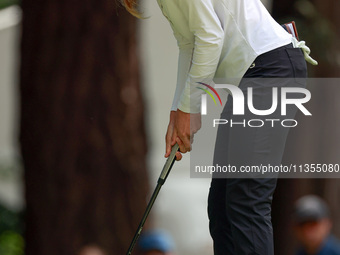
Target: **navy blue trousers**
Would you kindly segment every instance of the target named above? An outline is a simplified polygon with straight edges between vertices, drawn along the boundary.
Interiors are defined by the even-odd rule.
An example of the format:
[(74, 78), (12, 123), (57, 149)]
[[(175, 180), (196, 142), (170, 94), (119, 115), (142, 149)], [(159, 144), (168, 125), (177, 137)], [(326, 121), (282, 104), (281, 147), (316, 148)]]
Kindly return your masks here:
[[(277, 176), (262, 178), (253, 178), (254, 176), (247, 178), (228, 178), (228, 176), (220, 176), (214, 175), (211, 184), (208, 201), (209, 228), (214, 244), (214, 255), (274, 255), (273, 232), (271, 218), (271, 205), (277, 181)], [(269, 125), (258, 128), (244, 127), (230, 127), (230, 125), (220, 125), (217, 134), (214, 156), (214, 165), (230, 165), (238, 167), (265, 164), (280, 165), (289, 128), (277, 124), (274, 128)], [(247, 87), (253, 87), (253, 105), (258, 109), (269, 109), (272, 103), (272, 87), (283, 87), (287, 86), (300, 87), (305, 87), (305, 80), (296, 78), (305, 78), (307, 74), (306, 63), (301, 49), (286, 45), (259, 56), (245, 74), (239, 87), (247, 98)], [(222, 119), (233, 120), (239, 122), (245, 119), (282, 118), (279, 106), (271, 116), (255, 116), (247, 109), (244, 116), (233, 115), (233, 101), (230, 95), (221, 115)], [(286, 119), (294, 119), (297, 109), (292, 105), (287, 111)], [(257, 77), (264, 78), (293, 78), (291, 79), (283, 79), (274, 84), (265, 82)]]

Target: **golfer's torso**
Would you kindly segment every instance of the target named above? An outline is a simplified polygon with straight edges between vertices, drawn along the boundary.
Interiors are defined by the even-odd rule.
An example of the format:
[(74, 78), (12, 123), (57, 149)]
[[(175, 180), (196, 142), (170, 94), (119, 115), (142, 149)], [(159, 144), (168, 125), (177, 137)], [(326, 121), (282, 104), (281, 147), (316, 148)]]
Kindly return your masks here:
[[(287, 44), (291, 42), (291, 36), (278, 24), (273, 19), (259, 0), (157, 0), (165, 17), (169, 20), (179, 45), (183, 47), (194, 48), (195, 42), (195, 36), (191, 31), (189, 22), (195, 22), (195, 19), (203, 24), (207, 9), (203, 7), (207, 4), (213, 5), (213, 9), (224, 32), (224, 40), (221, 54), (215, 76), (215, 82), (224, 82), (237, 83), (257, 56), (268, 51)], [(203, 6), (201, 12), (202, 14), (197, 17), (192, 17), (189, 6), (196, 3), (200, 6)], [(185, 5), (185, 1), (191, 1), (189, 5)]]

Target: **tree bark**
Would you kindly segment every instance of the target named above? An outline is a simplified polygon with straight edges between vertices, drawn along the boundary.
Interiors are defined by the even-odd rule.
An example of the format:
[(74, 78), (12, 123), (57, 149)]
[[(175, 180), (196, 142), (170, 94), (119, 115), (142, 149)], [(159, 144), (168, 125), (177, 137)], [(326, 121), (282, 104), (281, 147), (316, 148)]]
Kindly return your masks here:
[(144, 210), (148, 185), (145, 165), (146, 144), (143, 114), (143, 103), (141, 95), (136, 31), (137, 21), (113, 0), (78, 0), (74, 1), (56, 0), (24, 0), (23, 5), (22, 58), (20, 91), (21, 106), (20, 140), (25, 173), (27, 210), (26, 217), (26, 255), (75, 255), (85, 244), (95, 244), (110, 254), (124, 254), (128, 246)]

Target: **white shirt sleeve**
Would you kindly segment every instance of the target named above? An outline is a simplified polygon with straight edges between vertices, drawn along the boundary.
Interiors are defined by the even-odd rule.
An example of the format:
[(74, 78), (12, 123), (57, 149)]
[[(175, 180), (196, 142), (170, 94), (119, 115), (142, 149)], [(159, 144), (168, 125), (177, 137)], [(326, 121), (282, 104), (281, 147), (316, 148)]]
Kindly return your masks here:
[[(180, 7), (184, 15), (187, 19), (188, 24), (186, 24), (193, 35), (194, 40), (191, 50), (186, 47), (181, 47), (181, 42), (178, 43), (180, 48), (178, 81), (172, 109), (176, 107), (182, 111), (190, 113), (196, 113), (200, 112), (200, 102), (202, 91), (196, 88), (198, 82), (203, 82), (210, 83), (214, 77), (219, 61), (223, 44), (224, 34), (221, 24), (214, 10), (212, 0), (179, 0)], [(188, 69), (188, 62), (190, 58), (191, 62)], [(186, 74), (182, 72), (189, 72)], [(183, 77), (185, 77), (185, 82)]]
[(171, 110), (175, 112), (178, 108), (179, 101), (182, 93), (184, 89), (188, 75), (191, 65), (193, 50), (192, 44), (184, 41), (180, 39), (181, 37), (179, 34), (174, 31), (174, 34), (177, 40), (179, 49), (178, 67), (177, 76), (177, 84), (175, 94), (172, 105)]

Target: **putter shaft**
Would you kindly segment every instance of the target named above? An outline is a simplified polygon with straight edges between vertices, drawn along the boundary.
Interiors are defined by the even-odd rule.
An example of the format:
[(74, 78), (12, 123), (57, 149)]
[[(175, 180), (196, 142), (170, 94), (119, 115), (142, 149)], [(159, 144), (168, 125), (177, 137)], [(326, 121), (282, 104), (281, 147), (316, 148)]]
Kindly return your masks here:
[(143, 216), (132, 241), (128, 250), (127, 255), (131, 255), (133, 249), (140, 235), (147, 218), (155, 201), (162, 186), (165, 182), (168, 176), (175, 161), (176, 155), (177, 150), (178, 151), (179, 147), (177, 143), (172, 147), (172, 149), (170, 155), (166, 161), (166, 162), (163, 168), (157, 183), (157, 185), (151, 197)]

